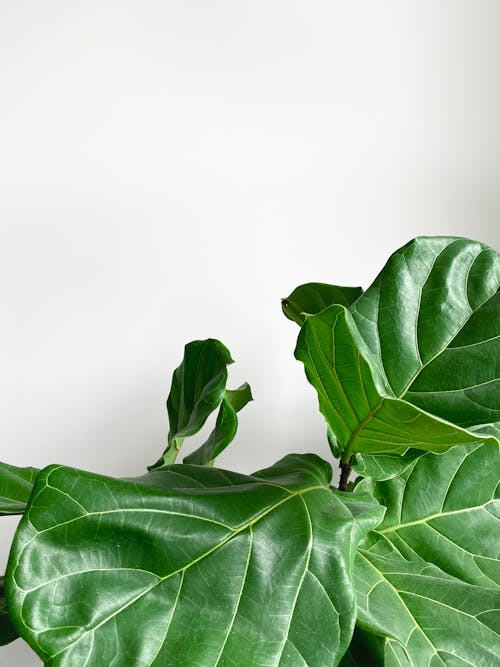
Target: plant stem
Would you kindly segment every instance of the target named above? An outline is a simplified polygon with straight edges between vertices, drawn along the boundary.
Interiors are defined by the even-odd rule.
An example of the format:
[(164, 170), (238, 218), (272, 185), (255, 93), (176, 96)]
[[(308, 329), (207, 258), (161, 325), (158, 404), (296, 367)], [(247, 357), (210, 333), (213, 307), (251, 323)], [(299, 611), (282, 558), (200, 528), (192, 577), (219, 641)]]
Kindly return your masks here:
[(338, 489), (341, 491), (347, 491), (347, 485), (351, 471), (350, 459), (348, 462), (339, 461), (339, 467), (341, 472)]

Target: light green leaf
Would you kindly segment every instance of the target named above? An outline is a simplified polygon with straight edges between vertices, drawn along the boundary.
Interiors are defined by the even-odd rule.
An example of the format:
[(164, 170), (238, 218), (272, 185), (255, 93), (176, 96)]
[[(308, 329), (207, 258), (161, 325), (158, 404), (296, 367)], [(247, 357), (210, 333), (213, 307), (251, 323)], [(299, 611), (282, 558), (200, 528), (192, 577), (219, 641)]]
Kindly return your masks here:
[(358, 596), (358, 624), (366, 630), (387, 638), (386, 652), (393, 654), (393, 665), (472, 665), (479, 667), (500, 664), (499, 610), (500, 606), (500, 566), (497, 536), (500, 522), (499, 480), (500, 476), (500, 456), (495, 448), (484, 446), (456, 447), (443, 455), (425, 454), (398, 477), (380, 483), (365, 479), (356, 487), (356, 492), (370, 493), (388, 508), (384, 520), (364, 541), (356, 558), (355, 579)]
[(184, 458), (184, 463), (204, 465), (212, 463), (219, 454), (229, 445), (236, 435), (238, 424), (237, 412), (241, 410), (248, 402), (252, 400), (251, 390), (249, 384), (245, 382), (242, 386), (235, 390), (226, 390), (219, 411), (216, 423), (213, 430), (205, 443), (199, 447), (196, 451)]
[(352, 468), (359, 475), (363, 477), (368, 477), (374, 480), (387, 480), (402, 474), (405, 470), (413, 465), (415, 461), (426, 453), (425, 451), (416, 449), (408, 449), (404, 455), (398, 454), (377, 454), (373, 455), (367, 454), (356, 454), (353, 461)]
[(304, 363), (307, 377), (318, 393), (320, 410), (337, 439), (344, 460), (348, 461), (354, 452), (373, 453), (403, 453), (409, 448), (441, 452), (459, 444), (475, 444), (479, 442), (498, 443), (492, 436), (473, 433), (431, 415), (400, 398), (390, 396), (390, 389), (382, 390), (383, 378), (374, 372), (368, 360), (370, 356), (348, 310), (341, 305), (334, 305), (315, 316), (307, 318), (300, 332), (295, 352), (295, 356)]
[(233, 362), (228, 350), (220, 341), (213, 339), (191, 341), (186, 345), (182, 363), (173, 373), (171, 390), (167, 402), (167, 407), (170, 425), (168, 437), (168, 445), (162, 457), (148, 469), (152, 470), (174, 462), (184, 439), (198, 432), (204, 425), (208, 417), (220, 404), (223, 399), (227, 380), (227, 366)]
[(12, 623), (12, 621), (6, 605), (4, 581), (4, 577), (0, 577), (0, 645), (8, 644), (18, 638), (18, 635)]
[(40, 470), (30, 467), (21, 468), (0, 462), (0, 515), (21, 514), (24, 512), (25, 508), (33, 487), (34, 479)]
[(355, 601), (351, 583), (352, 562), (360, 539), (380, 522), (382, 509), (367, 496), (337, 492), (330, 488), (331, 467), (314, 455), (289, 455), (272, 467), (249, 476), (202, 466), (174, 465), (133, 480), (116, 480), (62, 467), (50, 467), (39, 475), (32, 498), (16, 535), (7, 570), (7, 592), (18, 631), (51, 667), (153, 666), (188, 667), (234, 665), (290, 667), (337, 665), (349, 645), (355, 617)]
[(350, 287), (338, 286), (321, 283), (308, 283), (299, 286), (293, 290), (289, 297), (282, 300), (282, 310), (286, 317), (291, 320), (302, 326), (306, 318), (306, 315), (316, 314), (333, 304), (340, 304), (346, 306), (351, 305), (362, 293), (361, 287)]
[(500, 418), (500, 405), (498, 399), (500, 383), (500, 255), (492, 249), (480, 243), (461, 238), (439, 237), (421, 237), (412, 241), (394, 253), (371, 287), (354, 303), (351, 309), (358, 328), (371, 353), (376, 366), (375, 381), (382, 375), (384, 388), (388, 385), (393, 395), (446, 420), (464, 427), (496, 421)]

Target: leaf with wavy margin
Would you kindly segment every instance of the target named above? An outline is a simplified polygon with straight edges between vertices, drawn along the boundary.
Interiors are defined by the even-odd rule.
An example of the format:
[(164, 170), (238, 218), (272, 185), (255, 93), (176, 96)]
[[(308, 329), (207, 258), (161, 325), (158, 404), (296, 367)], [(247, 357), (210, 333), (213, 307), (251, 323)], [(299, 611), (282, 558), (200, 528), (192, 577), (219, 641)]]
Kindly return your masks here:
[(360, 538), (380, 521), (383, 509), (369, 498), (330, 489), (331, 467), (314, 455), (289, 455), (270, 468), (248, 476), (203, 466), (174, 465), (133, 480), (116, 480), (62, 467), (51, 467), (39, 474), (32, 499), (17, 531), (7, 570), (7, 593), (17, 629), (45, 662), (56, 667), (149, 666), (210, 667), (222, 664), (287, 667), (320, 667), (337, 664), (349, 645), (355, 618), (355, 596), (351, 585), (352, 563)]
[(215, 426), (208, 438), (196, 451), (184, 458), (184, 463), (201, 465), (212, 464), (216, 458), (232, 441), (236, 434), (238, 426), (238, 418), (237, 413), (251, 401), (253, 400), (249, 383), (245, 383), (235, 390), (226, 390), (220, 407)]
[(305, 321), (307, 315), (317, 314), (331, 305), (336, 304), (347, 306), (351, 305), (362, 293), (362, 288), (331, 285), (323, 283), (317, 283), (313, 282), (301, 285), (294, 289), (292, 293), (286, 298), (282, 299), (282, 310), (286, 317), (291, 320), (302, 326)]
[(358, 624), (365, 630), (386, 638), (385, 650), (394, 665), (470, 665), (486, 667), (500, 663), (500, 565), (498, 543), (500, 520), (499, 482), (500, 476), (500, 457), (495, 448), (486, 446), (456, 447), (443, 455), (425, 454), (399, 477), (378, 483), (365, 479), (356, 487), (356, 492), (370, 493), (388, 509), (381, 524), (367, 536), (360, 547), (355, 563), (355, 582), (358, 600)]

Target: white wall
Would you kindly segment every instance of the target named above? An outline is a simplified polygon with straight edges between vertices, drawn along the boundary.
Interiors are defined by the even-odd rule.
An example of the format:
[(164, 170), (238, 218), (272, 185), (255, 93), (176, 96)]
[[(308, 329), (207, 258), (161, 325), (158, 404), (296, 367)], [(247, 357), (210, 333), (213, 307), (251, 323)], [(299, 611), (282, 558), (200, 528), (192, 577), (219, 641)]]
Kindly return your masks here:
[[(237, 362), (231, 368), (231, 385), (249, 380), (256, 400), (242, 413), (239, 437), (219, 464), (250, 472), (293, 450), (329, 454), (315, 397), (292, 353), (297, 329), (281, 315), (279, 299), (299, 283), (311, 280), (367, 286), (392, 250), (419, 234), (463, 235), (500, 245), (500, 80), (498, 76), (500, 3), (478, 0), (357, 1), (307, 0), (102, 0), (70, 1), (0, 0), (0, 300), (3, 317), (0, 332), (0, 458), (13, 464), (42, 466), (59, 462), (118, 476), (138, 474), (163, 451), (168, 427), (164, 405), (172, 373), (188, 340), (213, 336), (226, 343)], [(20, 640), (0, 653), (0, 666), (39, 664)], [(3, 519), (0, 567), (5, 563), (15, 520)]]

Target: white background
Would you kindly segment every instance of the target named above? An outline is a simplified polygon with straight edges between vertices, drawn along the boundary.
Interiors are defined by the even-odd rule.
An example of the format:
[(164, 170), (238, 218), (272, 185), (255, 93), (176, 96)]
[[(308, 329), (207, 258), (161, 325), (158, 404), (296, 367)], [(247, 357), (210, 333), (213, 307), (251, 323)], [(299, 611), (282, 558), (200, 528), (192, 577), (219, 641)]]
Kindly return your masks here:
[[(288, 451), (314, 451), (328, 456), (323, 423), (299, 363), (292, 358), (297, 328), (280, 314), (280, 299), (301, 283), (312, 280), (367, 287), (392, 251), (417, 234), (468, 235), (498, 247), (500, 238), (500, 2), (476, 0), (360, 1), (304, 0), (54, 1), (0, 0), (0, 369), (0, 458), (12, 464), (41, 466), (58, 462), (117, 476), (140, 474), (164, 449), (168, 427), (164, 404), (174, 367), (180, 362), (185, 341), (217, 336), (229, 347), (236, 362), (230, 369), (230, 386), (249, 380), (255, 399), (241, 415), (239, 436), (219, 464), (248, 472), (271, 463)], [(19, 640), (0, 652), (0, 665), (19, 667), (40, 664)], [(1, 566), (5, 565), (15, 520), (2, 520)]]

